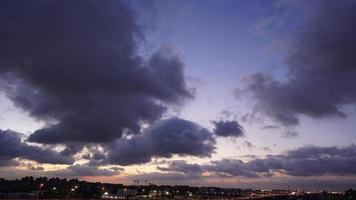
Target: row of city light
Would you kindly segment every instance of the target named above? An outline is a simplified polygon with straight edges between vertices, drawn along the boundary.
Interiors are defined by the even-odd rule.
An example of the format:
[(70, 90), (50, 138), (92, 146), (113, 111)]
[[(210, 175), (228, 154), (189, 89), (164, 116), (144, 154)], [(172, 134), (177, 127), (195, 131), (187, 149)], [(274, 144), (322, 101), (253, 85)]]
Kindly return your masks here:
[[(71, 191), (74, 192), (77, 188), (78, 190), (78, 186), (76, 186), (78, 185), (74, 186), (74, 188), (71, 188)], [(42, 189), (40, 188), (44, 187), (44, 185), (45, 184), (41, 183), (39, 188)], [(54, 191), (58, 189), (55, 187), (52, 188), (53, 192)]]

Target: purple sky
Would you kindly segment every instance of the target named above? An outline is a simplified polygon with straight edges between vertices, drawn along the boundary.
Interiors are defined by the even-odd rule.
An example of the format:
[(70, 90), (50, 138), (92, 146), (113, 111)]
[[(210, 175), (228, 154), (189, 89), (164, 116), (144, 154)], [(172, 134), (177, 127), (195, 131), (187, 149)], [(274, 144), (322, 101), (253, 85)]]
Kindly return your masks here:
[(96, 1), (79, 1), (69, 3), (57, 0), (45, 1), (8, 0), (0, 3), (0, 76), (0, 177), (17, 178), (26, 175), (72, 177), (95, 181), (124, 183), (129, 184), (135, 179), (148, 179), (157, 184), (182, 184), (245, 187), (324, 189), (343, 190), (356, 184), (355, 108), (356, 102), (356, 40), (355, 36), (356, 4), (355, 0), (335, 1), (209, 1)]

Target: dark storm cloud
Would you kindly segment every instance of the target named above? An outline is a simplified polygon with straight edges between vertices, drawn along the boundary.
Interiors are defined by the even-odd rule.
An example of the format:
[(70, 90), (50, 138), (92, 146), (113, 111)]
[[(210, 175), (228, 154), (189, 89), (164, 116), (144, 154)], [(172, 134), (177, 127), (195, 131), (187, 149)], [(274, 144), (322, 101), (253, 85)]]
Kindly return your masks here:
[(65, 156), (70, 156), (74, 155), (79, 152), (84, 148), (84, 145), (79, 143), (70, 143), (66, 144), (65, 150), (64, 148), (60, 153)]
[(270, 174), (277, 171), (294, 176), (309, 176), (332, 175), (338, 175), (343, 176), (352, 175), (356, 175), (356, 171), (353, 166), (356, 164), (356, 148), (355, 144), (350, 146), (341, 148), (335, 147), (323, 147), (311, 146), (301, 147), (297, 149), (288, 151), (284, 154), (278, 155), (271, 155), (263, 159), (254, 159), (244, 164), (244, 168), (256, 173)]
[(232, 177), (236, 176), (253, 177), (259, 177), (258, 173), (252, 170), (247, 168), (244, 163), (240, 160), (226, 159), (216, 161), (212, 161), (211, 164), (201, 164), (203, 165), (187, 163), (186, 161), (173, 161), (169, 162), (167, 167), (157, 167), (158, 170), (166, 172), (175, 172), (193, 176), (194, 177), (200, 177), (203, 172), (210, 172), (222, 177)]
[(345, 148), (329, 147), (317, 147), (313, 146), (303, 147), (296, 150), (287, 152), (285, 156), (280, 158), (283, 168), (288, 174), (298, 176), (308, 176), (325, 174), (340, 175), (356, 175), (356, 171), (355, 167), (356, 161), (356, 145), (352, 145)]
[(35, 161), (39, 163), (62, 164), (71, 164), (75, 161), (73, 158), (68, 156), (64, 156), (57, 152), (52, 150), (47, 149), (29, 145), (21, 141), (20, 137), (17, 133), (7, 130), (6, 131), (0, 130), (0, 161), (1, 159), (0, 165), (11, 165), (13, 158), (19, 158), (26, 159)]
[(308, 146), (289, 151), (284, 154), (278, 155), (271, 155), (263, 159), (254, 159), (243, 164), (243, 169), (247, 169), (254, 173), (257, 173), (261, 175), (270, 175), (277, 171), (283, 173), (294, 176), (310, 176), (333, 175), (345, 176), (350, 175), (356, 175), (356, 170), (352, 166), (356, 164), (356, 146), (352, 145), (344, 148), (332, 147), (324, 147)]
[[(34, 132), (29, 138), (30, 142), (46, 143), (51, 144), (73, 142), (108, 142), (121, 137), (123, 133), (138, 133), (142, 123), (149, 123), (160, 118), (168, 104), (180, 102), (186, 98), (191, 98), (192, 94), (186, 89), (183, 72), (184, 63), (168, 48), (162, 48), (146, 61), (136, 55), (137, 41), (142, 40), (142, 32), (135, 22), (135, 17), (130, 9), (120, 1), (109, 1), (81, 0), (75, 1), (47, 0), (30, 1), (22, 0), (0, 1), (0, 87), (14, 103), (35, 118), (48, 122), (47, 126)], [(69, 155), (76, 152), (69, 148), (62, 153)]]
[(328, 117), (333, 116), (342, 117), (346, 116), (345, 107), (349, 105), (355, 106), (356, 104), (356, 63), (356, 38), (354, 34), (356, 31), (356, 24), (351, 22), (356, 21), (356, 2), (351, 0), (339, 1), (318, 1), (317, 5), (312, 4), (309, 8), (305, 9), (305, 23), (300, 27), (300, 31), (292, 46), (286, 59), (286, 63), (288, 67), (288, 80), (284, 82), (275, 79), (270, 74), (258, 73), (248, 76), (245, 80), (247, 86), (244, 92), (249, 92), (256, 101), (255, 110), (277, 121), (286, 126), (297, 125), (299, 122), (299, 115), (304, 115), (316, 118)]
[(343, 176), (356, 175), (356, 170), (354, 166), (356, 165), (356, 148), (355, 144), (350, 146), (341, 148), (335, 147), (325, 147), (307, 146), (285, 152), (287, 153), (276, 155), (270, 155), (265, 158), (255, 158), (247, 162), (236, 159), (225, 159), (217, 161), (212, 161), (211, 164), (205, 164), (201, 165), (184, 163), (184, 161), (172, 162), (166, 167), (158, 167), (162, 171), (170, 171), (179, 172), (187, 174), (200, 174), (204, 172), (214, 173), (220, 176), (226, 177), (231, 176), (258, 177), (273, 176), (275, 172), (278, 172), (294, 176), (321, 176), (326, 175)]
[(1, 158), (1, 157), (0, 155), (1, 160), (0, 161), (0, 167), (9, 166), (18, 166), (20, 163), (19, 162), (15, 160), (10, 160), (12, 159), (7, 157), (5, 158)]
[(113, 164), (128, 165), (145, 163), (151, 161), (151, 157), (171, 157), (174, 155), (188, 155), (202, 157), (210, 156), (215, 151), (215, 140), (209, 131), (192, 122), (177, 118), (170, 118), (170, 119), (158, 121), (141, 135), (136, 135), (129, 139), (122, 138), (107, 147), (108, 155), (108, 162)]
[(237, 121), (225, 121), (221, 120), (219, 121), (215, 121), (211, 122), (213, 123), (215, 127), (213, 131), (215, 135), (223, 137), (239, 137), (243, 136), (244, 133), (243, 128)]

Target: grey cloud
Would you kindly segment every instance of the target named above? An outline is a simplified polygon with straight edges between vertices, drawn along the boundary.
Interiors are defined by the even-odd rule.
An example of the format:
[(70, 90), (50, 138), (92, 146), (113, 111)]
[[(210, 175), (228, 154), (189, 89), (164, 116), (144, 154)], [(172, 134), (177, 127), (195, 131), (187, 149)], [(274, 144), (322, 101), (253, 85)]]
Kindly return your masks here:
[(111, 167), (110, 169), (116, 172), (121, 171), (125, 171), (125, 169), (121, 167)]
[(74, 177), (93, 176), (111, 176), (117, 174), (118, 174), (118, 170), (110, 169), (101, 169), (96, 166), (80, 165), (74, 165), (70, 166), (65, 169), (48, 172), (49, 175), (59, 177)]
[(252, 144), (252, 143), (248, 141), (244, 141), (243, 145), (249, 149), (255, 149), (256, 147), (256, 146)]
[[(284, 154), (276, 155), (270, 155), (265, 158), (254, 158), (247, 162), (236, 159), (225, 159), (217, 161), (212, 161), (211, 164), (204, 164), (200, 165), (184, 163), (183, 161), (173, 162), (166, 167), (158, 168), (163, 171), (170, 171), (179, 172), (187, 174), (192, 174), (194, 173), (198, 175), (204, 172), (209, 172), (226, 177), (230, 176), (257, 177), (273, 176), (275, 172), (283, 173), (293, 176), (307, 177), (312, 176), (322, 176), (326, 175), (333, 176), (356, 176), (356, 171), (355, 167), (356, 161), (356, 148), (355, 144), (350, 146), (341, 148), (339, 147), (327, 147), (307, 146), (285, 152)], [(200, 169), (198, 170), (188, 170), (190, 169)]]
[(261, 149), (265, 151), (270, 151), (272, 150), (268, 147), (262, 147)]
[(356, 30), (356, 24), (351, 22), (356, 20), (356, 2), (351, 0), (339, 2), (328, 0), (326, 1), (317, 1), (318, 3), (305, 9), (305, 23), (300, 27), (300, 31), (289, 51), (286, 61), (288, 69), (288, 81), (280, 81), (268, 74), (262, 73), (256, 73), (249, 76), (244, 79), (246, 86), (243, 93), (239, 95), (249, 93), (256, 100), (254, 109), (258, 112), (280, 123), (285, 126), (291, 126), (298, 125), (300, 115), (306, 115), (314, 118), (335, 117), (346, 117), (345, 107), (348, 105), (356, 106), (356, 90), (354, 86), (356, 83), (356, 59), (355, 55), (356, 49), (356, 40), (354, 34)]
[(281, 156), (279, 159), (283, 170), (288, 174), (298, 176), (307, 176), (328, 174), (335, 175), (355, 175), (356, 171), (354, 167), (353, 167), (356, 163), (356, 145), (352, 145), (344, 148), (332, 147), (320, 147), (310, 146), (302, 147), (292, 151), (287, 152), (286, 156)]
[(21, 164), (16, 160), (14, 160), (8, 157), (7, 156), (5, 159), (3, 155), (2, 159), (0, 155), (1, 160), (0, 161), (0, 167), (11, 166), (17, 166)]
[(39, 166), (37, 167), (33, 166), (28, 169), (30, 170), (39, 171), (43, 171), (44, 169), (44, 168)]
[(223, 137), (240, 137), (244, 135), (243, 127), (236, 121), (225, 121), (221, 120), (219, 121), (215, 121), (211, 122), (213, 123), (215, 127), (213, 131), (215, 135)]
[(258, 177), (258, 174), (252, 170), (249, 169), (245, 167), (244, 163), (240, 160), (223, 159), (223, 160), (218, 161), (214, 161), (213, 160), (212, 165), (208, 165), (206, 166), (207, 170), (215, 173), (221, 176), (235, 176), (254, 177)]
[(224, 117), (228, 118), (232, 116), (234, 114), (228, 110), (225, 109), (221, 111), (220, 114)]
[(82, 158), (87, 160), (91, 159), (91, 155), (88, 153), (84, 153), (82, 156)]
[(175, 160), (177, 161), (172, 161), (170, 162), (168, 167), (162, 167), (158, 166), (157, 169), (159, 169), (161, 171), (170, 171), (181, 172), (187, 174), (201, 174), (204, 170), (201, 165), (195, 164), (189, 164), (185, 162), (187, 161), (181, 160)]
[(271, 125), (267, 125), (260, 128), (263, 129), (279, 129), (280, 127), (279, 126)]
[(109, 163), (125, 165), (145, 163), (151, 161), (151, 157), (164, 157), (168, 158), (174, 155), (188, 155), (202, 157), (210, 156), (215, 151), (215, 140), (209, 131), (192, 122), (177, 118), (170, 118), (170, 119), (158, 121), (141, 135), (134, 136), (129, 139), (123, 139), (118, 140), (107, 147), (108, 161)]
[(95, 152), (93, 155), (93, 159), (96, 160), (101, 160), (105, 158), (105, 155), (99, 152)]
[(356, 164), (356, 148), (355, 144), (350, 146), (341, 148), (337, 147), (325, 147), (309, 146), (301, 147), (297, 149), (288, 151), (284, 154), (278, 155), (271, 155), (264, 159), (255, 159), (246, 163), (245, 167), (253, 172), (264, 173), (270, 173), (274, 171), (278, 171), (284, 173), (295, 176), (310, 176), (333, 175), (343, 176), (352, 175), (356, 175), (356, 171), (353, 166)]
[(12, 159), (18, 158), (26, 159), (35, 161), (39, 163), (62, 164), (72, 164), (75, 160), (69, 156), (65, 156), (55, 151), (48, 149), (29, 145), (21, 141), (20, 136), (15, 132), (8, 130), (0, 130), (0, 159), (2, 160), (1, 164), (6, 165), (13, 163)]
[[(28, 139), (32, 142), (51, 144), (77, 142), (109, 142), (121, 137), (123, 133), (139, 133), (142, 123), (150, 123), (160, 118), (170, 104), (179, 103), (188, 98), (192, 98), (192, 94), (186, 87), (183, 73), (184, 63), (168, 48), (162, 48), (151, 56), (147, 61), (137, 55), (138, 42), (143, 40), (142, 31), (135, 21), (135, 15), (124, 2), (105, 0), (101, 1), (89, 0), (80, 0), (72, 2), (56, 0), (49, 1), (43, 0), (36, 1), (14, 0), (14, 1), (0, 1), (0, 44), (0, 86), (15, 105), (29, 113), (32, 117), (49, 122), (47, 126), (34, 132)], [(71, 154), (69, 148), (63, 154)]]
[(299, 136), (299, 133), (295, 131), (287, 131), (284, 136), (286, 138), (295, 138)]
[(44, 169), (44, 167), (38, 166), (36, 166), (30, 163), (29, 163), (25, 164), (25, 165), (28, 170), (37, 171), (43, 171)]
[(70, 156), (74, 155), (79, 152), (84, 148), (84, 144), (78, 143), (68, 143), (67, 145), (66, 143), (65, 149), (63, 149), (60, 153), (65, 156)]
[(203, 172), (213, 172), (219, 176), (226, 177), (240, 176), (249, 177), (258, 177), (258, 174), (249, 169), (246, 168), (241, 160), (224, 159), (217, 161), (212, 161), (211, 164), (194, 164), (186, 163), (186, 161), (173, 161), (169, 162), (167, 167), (157, 167), (158, 170), (168, 172), (176, 172), (195, 177), (200, 177)]
[(187, 182), (194, 180), (196, 180), (202, 178), (200, 175), (192, 175), (176, 172), (163, 173), (159, 172), (152, 172), (150, 173), (145, 173), (133, 176), (132, 175), (132, 179), (139, 179), (152, 180), (155, 182), (153, 183), (166, 184), (170, 184), (174, 185), (178, 183), (179, 182), (182, 184), (187, 184)]

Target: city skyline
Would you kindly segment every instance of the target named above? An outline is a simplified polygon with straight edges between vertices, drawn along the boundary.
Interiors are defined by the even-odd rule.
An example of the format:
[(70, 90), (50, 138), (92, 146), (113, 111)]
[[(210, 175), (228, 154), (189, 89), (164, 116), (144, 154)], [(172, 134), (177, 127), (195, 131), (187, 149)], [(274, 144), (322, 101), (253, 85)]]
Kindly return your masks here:
[(135, 180), (150, 180), (157, 184), (282, 189), (324, 189), (342, 191), (356, 185), (356, 108), (356, 23), (356, 2), (352, 0), (337, 1), (333, 0), (295, 1), (268, 0), (238, 1), (229, 0), (215, 1), (173, 1), (153, 0), (148, 1), (90, 0), (67, 1), (51, 0), (5, 0), (0, 3), (0, 177), (11, 179), (27, 176), (54, 176), (104, 182), (130, 184)]

